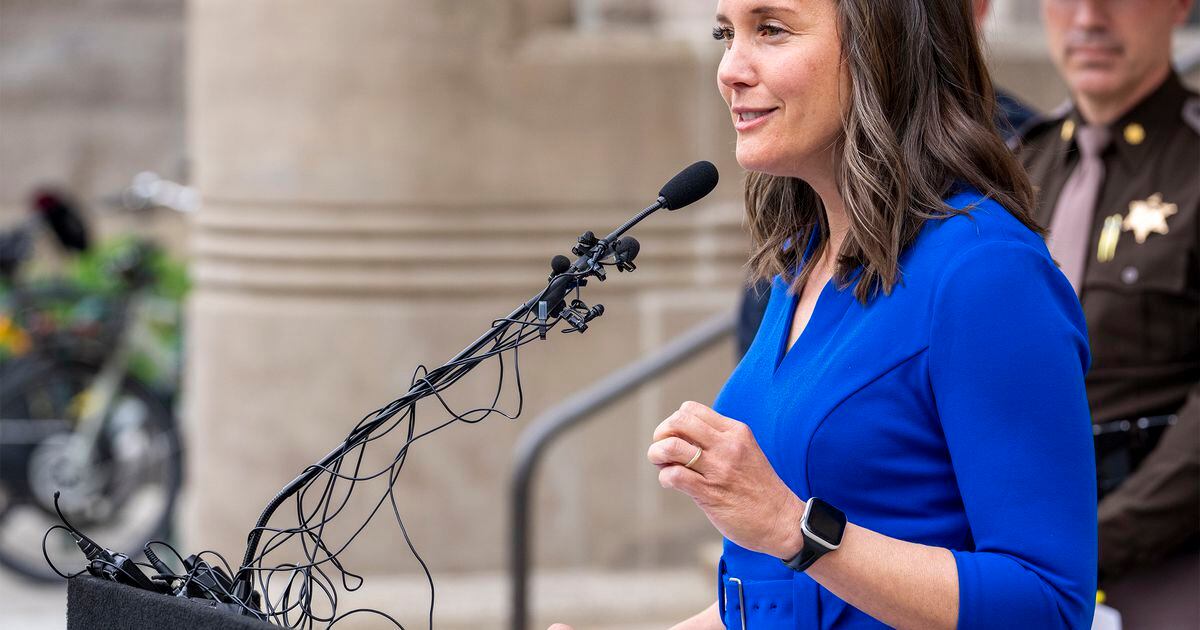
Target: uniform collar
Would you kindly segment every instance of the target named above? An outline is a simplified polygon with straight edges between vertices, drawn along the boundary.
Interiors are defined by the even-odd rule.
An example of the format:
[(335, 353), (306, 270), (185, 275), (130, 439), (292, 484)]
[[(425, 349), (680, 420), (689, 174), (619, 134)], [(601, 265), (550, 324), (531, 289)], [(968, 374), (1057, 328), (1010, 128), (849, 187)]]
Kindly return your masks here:
[[(1189, 95), (1173, 69), (1160, 86), (1116, 121), (1109, 126), (1113, 139), (1109, 151), (1128, 168), (1134, 169), (1156, 151), (1156, 147), (1169, 139), (1173, 129), (1177, 127), (1178, 118)], [(1077, 107), (1072, 107), (1060, 127), (1060, 134), (1064, 143), (1063, 159), (1075, 149), (1074, 130), (1085, 123)]]

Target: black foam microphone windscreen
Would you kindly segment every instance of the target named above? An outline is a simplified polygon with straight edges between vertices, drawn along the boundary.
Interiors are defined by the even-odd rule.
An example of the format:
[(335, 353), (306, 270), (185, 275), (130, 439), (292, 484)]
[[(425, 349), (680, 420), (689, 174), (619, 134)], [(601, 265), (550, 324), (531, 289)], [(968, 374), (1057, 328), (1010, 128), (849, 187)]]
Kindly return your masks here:
[(675, 210), (691, 204), (709, 194), (718, 183), (719, 175), (715, 166), (707, 161), (698, 161), (681, 171), (665, 184), (659, 192), (659, 196), (665, 199), (664, 207), (670, 210)]
[(551, 261), (551, 265), (552, 275), (559, 275), (566, 272), (570, 268), (571, 264), (570, 259), (562, 255), (555, 255)]
[(613, 245), (613, 251), (617, 259), (624, 262), (630, 262), (634, 260), (640, 251), (640, 244), (635, 238), (626, 236), (620, 239)]

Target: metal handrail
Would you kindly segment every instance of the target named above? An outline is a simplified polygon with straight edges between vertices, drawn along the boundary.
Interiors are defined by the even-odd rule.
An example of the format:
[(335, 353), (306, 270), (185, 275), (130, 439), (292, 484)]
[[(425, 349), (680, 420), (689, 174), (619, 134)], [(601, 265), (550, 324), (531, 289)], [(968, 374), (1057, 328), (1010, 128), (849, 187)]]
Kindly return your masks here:
[(515, 450), (515, 464), (511, 480), (511, 542), (510, 573), (511, 595), (510, 627), (514, 630), (525, 630), (528, 620), (528, 592), (530, 545), (530, 498), (537, 465), (551, 442), (602, 408), (627, 395), (731, 335), (736, 326), (736, 313), (730, 312), (714, 316), (675, 339), (657, 352), (616, 371), (591, 387), (572, 396), (544, 413), (520, 434)]

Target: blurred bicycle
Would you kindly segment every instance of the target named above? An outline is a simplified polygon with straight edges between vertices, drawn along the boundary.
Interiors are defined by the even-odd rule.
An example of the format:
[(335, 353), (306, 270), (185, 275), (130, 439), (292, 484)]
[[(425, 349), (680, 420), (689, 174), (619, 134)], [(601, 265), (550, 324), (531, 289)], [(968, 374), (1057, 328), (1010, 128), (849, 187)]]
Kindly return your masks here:
[[(61, 192), (45, 190), (37, 192), (29, 220), (0, 235), (0, 290), (7, 307), (0, 314), (0, 565), (36, 580), (57, 579), (43, 556), (42, 535), (57, 519), (52, 502), (55, 491), (61, 492), (60, 507), (75, 524), (118, 548), (138, 549), (149, 539), (167, 537), (182, 479), (182, 445), (172, 405), (179, 364), (178, 353), (162, 350), (163, 331), (172, 332), (178, 345), (178, 302), (187, 286), (180, 267), (172, 268), (165, 254), (150, 240), (131, 236), (99, 249), (91, 245), (88, 231), (74, 203)], [(186, 211), (196, 207), (193, 190), (143, 173), (114, 200), (122, 211), (142, 213), (158, 207)], [(77, 256), (72, 273), (47, 281), (26, 280), (21, 273), (32, 255), (35, 234), (47, 226), (63, 250)], [(49, 538), (45, 551), (60, 568), (79, 568), (78, 550), (69, 538)]]

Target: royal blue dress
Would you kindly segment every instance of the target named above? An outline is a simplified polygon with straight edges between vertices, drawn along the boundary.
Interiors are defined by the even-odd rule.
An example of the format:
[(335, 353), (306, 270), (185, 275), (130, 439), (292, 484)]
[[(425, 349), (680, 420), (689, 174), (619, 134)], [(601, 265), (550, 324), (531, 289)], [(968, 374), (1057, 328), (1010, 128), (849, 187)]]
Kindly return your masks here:
[[(778, 475), (802, 500), (816, 495), (844, 511), (850, 522), (896, 539), (951, 549), (958, 569), (960, 628), (1085, 628), (1091, 625), (1096, 589), (1097, 531), (1094, 455), (1084, 376), (1090, 360), (1084, 318), (1073, 289), (1051, 259), (1041, 238), (995, 203), (972, 191), (954, 194), (947, 203), (970, 213), (928, 222), (900, 260), (902, 282), (864, 307), (848, 289), (826, 284), (803, 334), (789, 351), (785, 344), (797, 300), (776, 277), (763, 323), (748, 352), (728, 380), (713, 406), (721, 414), (747, 423)], [(875, 628), (883, 625), (773, 557), (749, 551), (726, 540), (718, 578), (721, 613), (727, 627), (741, 629), (743, 600), (747, 628)]]

